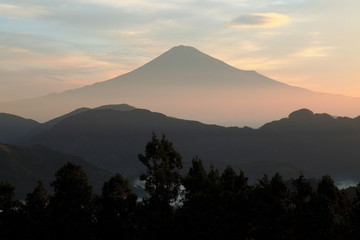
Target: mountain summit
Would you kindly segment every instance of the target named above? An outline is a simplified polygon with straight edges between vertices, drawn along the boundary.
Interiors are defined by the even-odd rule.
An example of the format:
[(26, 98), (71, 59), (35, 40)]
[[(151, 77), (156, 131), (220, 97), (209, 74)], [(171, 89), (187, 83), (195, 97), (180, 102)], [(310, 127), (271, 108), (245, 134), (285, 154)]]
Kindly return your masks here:
[(318, 112), (329, 112), (337, 116), (346, 115), (353, 116), (360, 103), (360, 99), (314, 92), (304, 89), (287, 85), (264, 76), (256, 72), (237, 69), (192, 47), (184, 46), (178, 46), (172, 48), (146, 64), (130, 72), (106, 81), (96, 83), (88, 86), (38, 98), (8, 103), (0, 104), (0, 112), (6, 112), (41, 121), (45, 121), (80, 107), (95, 107), (101, 105), (124, 103), (160, 112), (176, 117), (188, 119), (194, 119), (209, 123), (214, 123), (222, 125), (253, 126), (258, 126), (266, 122), (280, 117), (294, 109), (311, 108)]
[(222, 61), (212, 57), (200, 51), (193, 47), (180, 45), (172, 48), (146, 64), (131, 72), (98, 84), (115, 84), (140, 85), (144, 86), (156, 84), (178, 86), (187, 86), (191, 88), (195, 86), (206, 88), (210, 85), (220, 88), (226, 85), (230, 87), (273, 86), (282, 86), (286, 85), (261, 75), (254, 71), (244, 71), (231, 66)]
[(160, 67), (164, 70), (167, 68), (172, 69), (177, 68), (185, 70), (190, 69), (204, 70), (212, 70), (208, 68), (214, 66), (218, 67), (222, 65), (224, 67), (233, 68), (229, 66), (229, 65), (202, 52), (193, 47), (180, 45), (172, 48), (162, 54), (158, 57), (146, 64), (141, 68), (154, 68)]
[[(238, 71), (238, 69), (234, 68), (227, 64), (204, 53), (200, 51), (193, 47), (180, 45), (181, 46), (174, 47), (162, 54), (158, 57), (136, 70), (139, 71), (152, 71), (157, 70), (161, 72), (168, 72), (170, 73), (179, 72), (179, 71), (190, 76), (190, 79), (194, 77), (192, 73), (196, 72), (207, 73), (218, 73), (218, 71)], [(241, 71), (244, 72), (249, 72), (247, 71)]]

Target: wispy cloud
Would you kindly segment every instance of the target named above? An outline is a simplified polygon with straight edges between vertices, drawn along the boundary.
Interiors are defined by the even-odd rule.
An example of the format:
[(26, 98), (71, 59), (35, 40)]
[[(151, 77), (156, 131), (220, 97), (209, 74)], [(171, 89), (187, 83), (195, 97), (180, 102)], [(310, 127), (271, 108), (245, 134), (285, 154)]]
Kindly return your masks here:
[(263, 57), (249, 57), (247, 58), (241, 58), (236, 60), (230, 61), (228, 62), (232, 65), (237, 66), (242, 69), (247, 70), (258, 70), (260, 69), (261, 71), (268, 70), (280, 69), (285, 67), (292, 63), (287, 59), (274, 59)]
[[(119, 63), (113, 63), (108, 56), (100, 55), (85, 53), (87, 52), (77, 51), (65, 52), (61, 54), (38, 52), (30, 49), (7, 47), (9, 46), (0, 45), (0, 50), (2, 53), (0, 57), (1, 66), (0, 67), (0, 72), (2, 72), (2, 77), (6, 73), (8, 77), (12, 75), (15, 76), (19, 72), (39, 73), (43, 71), (43, 76), (39, 76), (37, 77), (52, 79), (61, 79), (69, 82), (72, 84), (83, 85), (92, 83), (100, 79), (104, 79), (114, 77), (122, 73), (120, 69), (124, 67)], [(91, 76), (88, 75), (92, 72)]]
[(333, 49), (332, 47), (313, 46), (312, 47), (308, 47), (303, 49), (299, 51), (294, 54), (295, 56), (304, 57), (323, 57), (331, 55), (329, 51)]
[(8, 4), (0, 3), (0, 16), (6, 16), (12, 18), (26, 17), (33, 16), (43, 15), (48, 13), (48, 11), (45, 7), (41, 6), (36, 6), (32, 5), (30, 6), (26, 4), (20, 5)]
[(172, 2), (175, 2), (173, 1), (167, 1), (147, 0), (120, 0), (122, 1), (116, 0), (75, 0), (82, 3), (91, 3), (110, 6), (112, 7), (123, 8), (135, 7), (136, 8), (157, 9), (157, 10), (162, 9), (169, 9), (177, 7), (178, 4)]
[(275, 13), (253, 13), (255, 14), (241, 15), (234, 19), (230, 22), (230, 25), (237, 28), (272, 28), (281, 26), (290, 23), (290, 18), (286, 15)]

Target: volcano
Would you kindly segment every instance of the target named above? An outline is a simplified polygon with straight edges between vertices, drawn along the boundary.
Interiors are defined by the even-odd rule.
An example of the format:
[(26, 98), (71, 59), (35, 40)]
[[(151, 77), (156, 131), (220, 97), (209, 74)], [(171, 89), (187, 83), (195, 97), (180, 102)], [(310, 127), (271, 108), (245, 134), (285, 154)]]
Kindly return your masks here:
[(315, 92), (279, 82), (253, 71), (239, 70), (190, 46), (176, 46), (144, 65), (130, 72), (106, 81), (100, 82), (80, 88), (31, 99), (22, 100), (0, 104), (0, 112), (6, 112), (41, 121), (45, 121), (81, 107), (94, 107), (102, 105), (124, 103), (164, 113), (171, 116), (188, 119), (195, 119), (203, 122), (231, 126), (249, 126), (256, 127), (273, 119), (277, 119), (294, 109), (309, 108), (319, 112), (326, 112), (339, 116), (345, 115), (352, 116), (358, 115), (357, 108), (360, 104), (360, 98), (355, 98), (338, 95)]

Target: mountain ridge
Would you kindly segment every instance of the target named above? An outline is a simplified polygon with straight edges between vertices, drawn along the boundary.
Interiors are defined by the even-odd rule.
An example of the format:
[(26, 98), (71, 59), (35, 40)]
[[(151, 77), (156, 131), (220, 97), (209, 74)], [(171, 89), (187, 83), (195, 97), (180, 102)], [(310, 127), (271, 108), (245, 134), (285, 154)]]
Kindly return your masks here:
[(302, 173), (307, 176), (314, 177), (330, 174), (337, 180), (349, 180), (349, 178), (359, 181), (357, 170), (360, 166), (358, 160), (360, 153), (358, 146), (360, 139), (360, 118), (334, 118), (327, 114), (319, 114), (303, 109), (290, 113), (288, 117), (270, 122), (258, 129), (231, 127), (204, 124), (196, 121), (173, 118), (163, 114), (143, 109), (136, 109), (128, 111), (123, 111), (107, 109), (92, 109), (64, 119), (45, 131), (39, 133), (27, 139), (25, 143), (30, 145), (41, 144), (55, 150), (78, 156), (99, 167), (120, 173), (130, 178), (143, 172), (144, 168), (138, 160), (136, 156), (144, 151), (144, 147), (151, 137), (151, 133), (164, 134), (173, 142), (174, 146), (183, 156), (185, 166), (190, 166), (192, 157), (199, 156), (207, 166), (212, 164), (216, 167), (222, 169), (231, 164), (235, 169), (242, 169), (253, 180), (260, 178), (259, 174), (273, 174), (276, 168), (284, 169), (283, 174), (288, 177), (297, 177), (293, 175)]

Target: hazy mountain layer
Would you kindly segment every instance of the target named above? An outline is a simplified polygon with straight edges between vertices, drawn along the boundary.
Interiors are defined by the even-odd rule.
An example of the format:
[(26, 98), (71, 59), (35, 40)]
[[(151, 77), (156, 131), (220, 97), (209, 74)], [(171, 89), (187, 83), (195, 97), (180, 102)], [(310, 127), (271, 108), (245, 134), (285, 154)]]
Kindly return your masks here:
[(360, 118), (334, 118), (327, 114), (315, 114), (309, 110), (303, 109), (292, 113), (286, 118), (266, 124), (259, 129), (243, 128), (229, 128), (173, 118), (146, 110), (138, 109), (123, 111), (108, 109), (92, 109), (64, 119), (44, 131), (38, 133), (30, 138), (26, 143), (33, 144), (42, 144), (53, 149), (80, 156), (96, 166), (108, 169), (114, 172), (119, 172), (131, 178), (139, 175), (144, 169), (137, 158), (137, 154), (143, 153), (146, 143), (150, 140), (152, 132), (159, 134), (164, 134), (173, 142), (175, 147), (184, 157), (185, 167), (189, 166), (192, 157), (198, 156), (204, 160), (207, 165), (211, 163), (220, 168), (230, 165), (244, 169), (246, 174), (253, 179), (261, 177), (263, 173), (272, 174), (277, 170), (288, 176), (295, 176), (303, 172), (307, 177), (319, 177), (325, 174), (329, 174), (337, 180), (351, 180), (360, 181), (358, 170), (360, 166), (360, 149), (357, 145), (360, 141)]
[[(87, 111), (92, 109), (83, 107), (61, 116), (53, 119), (42, 124), (40, 124), (35, 128), (31, 129), (31, 130), (27, 135), (27, 137), (30, 137), (38, 133), (48, 129), (58, 123), (67, 118)], [(116, 110), (127, 111), (135, 109), (135, 108), (129, 105), (125, 104), (118, 104), (116, 105), (105, 105), (95, 108), (96, 109), (111, 109)]]
[(24, 136), (30, 132), (31, 130), (40, 125), (40, 123), (30, 119), (26, 119), (15, 115), (3, 113), (0, 113), (0, 143), (7, 143), (17, 139)]
[(71, 156), (66, 154), (51, 150), (45, 147), (39, 146), (26, 147), (4, 144), (0, 144), (0, 181), (8, 181), (16, 187), (16, 197), (23, 200), (27, 193), (32, 192), (36, 185), (37, 181), (42, 180), (47, 185), (49, 192), (50, 190), (49, 183), (55, 180), (54, 173), (68, 161), (81, 165), (88, 176), (89, 181), (97, 192), (100, 192), (103, 182), (107, 181), (112, 176), (109, 172), (98, 168), (77, 157)]
[(266, 77), (254, 71), (245, 71), (234, 68), (191, 47), (179, 46), (173, 48), (146, 64), (128, 73), (107, 81), (101, 82), (81, 88), (67, 91), (38, 98), (0, 104), (0, 112), (8, 112), (42, 121), (46, 121), (81, 107), (93, 107), (113, 103), (125, 102), (138, 107), (149, 109), (185, 119), (196, 119), (204, 122), (230, 126), (259, 126), (264, 123), (281, 117), (293, 110), (305, 107), (318, 111), (324, 111), (339, 116), (345, 115), (354, 116), (360, 104), (360, 99), (328, 94), (318, 93), (284, 84)]

